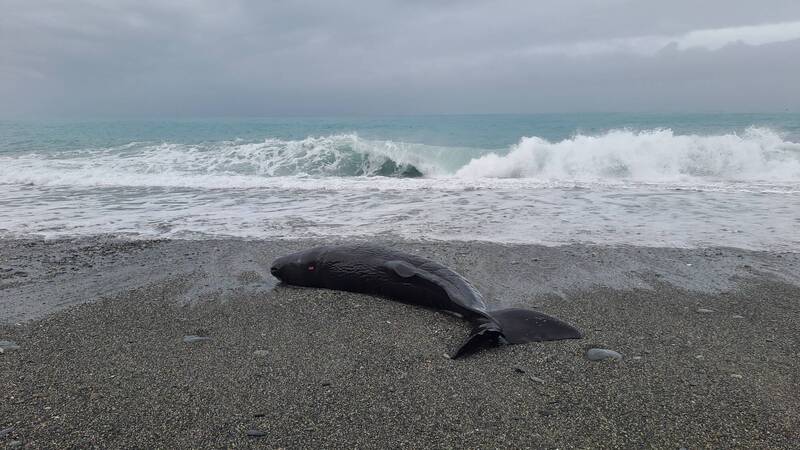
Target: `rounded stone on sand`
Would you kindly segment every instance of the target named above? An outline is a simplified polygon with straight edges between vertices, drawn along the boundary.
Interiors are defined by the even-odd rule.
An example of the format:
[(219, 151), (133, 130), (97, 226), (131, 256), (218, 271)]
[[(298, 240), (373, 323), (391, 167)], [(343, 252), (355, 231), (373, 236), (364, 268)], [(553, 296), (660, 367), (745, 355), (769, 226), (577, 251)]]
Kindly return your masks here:
[(19, 350), (20, 346), (15, 343), (14, 341), (6, 340), (0, 340), (0, 353), (7, 351), (15, 350)]
[(586, 358), (592, 361), (615, 360), (622, 360), (623, 356), (622, 354), (613, 350), (608, 349), (596, 348), (590, 348), (586, 353)]
[(254, 429), (252, 429), (246, 431), (246, 435), (249, 437), (263, 437), (267, 436), (267, 433), (263, 431)]
[(189, 344), (195, 343), (197, 342), (206, 341), (211, 339), (210, 337), (193, 335), (187, 335), (183, 337), (183, 342)]

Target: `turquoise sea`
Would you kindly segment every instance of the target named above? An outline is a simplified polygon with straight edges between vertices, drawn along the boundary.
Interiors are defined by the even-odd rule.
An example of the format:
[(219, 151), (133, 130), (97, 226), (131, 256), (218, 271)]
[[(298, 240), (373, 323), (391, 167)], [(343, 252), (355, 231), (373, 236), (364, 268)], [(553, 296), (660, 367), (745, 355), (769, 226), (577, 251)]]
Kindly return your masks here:
[(759, 249), (800, 250), (800, 114), (579, 114), (262, 118), (179, 120), (168, 119), (0, 121), (0, 237), (63, 237), (108, 234), (137, 238), (167, 237), (188, 239), (214, 237), (271, 238), (396, 236), (413, 239), (484, 240), (555, 245), (572, 242), (687, 247), (721, 245)]

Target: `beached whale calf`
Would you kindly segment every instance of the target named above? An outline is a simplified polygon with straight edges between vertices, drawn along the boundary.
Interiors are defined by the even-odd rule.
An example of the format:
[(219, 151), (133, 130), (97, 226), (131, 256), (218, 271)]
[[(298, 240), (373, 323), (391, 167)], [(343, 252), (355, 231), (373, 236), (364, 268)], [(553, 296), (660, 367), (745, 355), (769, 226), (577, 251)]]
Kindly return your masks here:
[(364, 245), (318, 247), (295, 253), (276, 259), (272, 264), (271, 273), (286, 284), (356, 292), (380, 296), (399, 301), (454, 313), (471, 322), (474, 326), (471, 333), (450, 357), (456, 358), (485, 345), (521, 344), (530, 342), (582, 338), (581, 331), (556, 318), (534, 311), (518, 308), (494, 310), (488, 309), (481, 295), (468, 280), (445, 266), (421, 257), (374, 246)]

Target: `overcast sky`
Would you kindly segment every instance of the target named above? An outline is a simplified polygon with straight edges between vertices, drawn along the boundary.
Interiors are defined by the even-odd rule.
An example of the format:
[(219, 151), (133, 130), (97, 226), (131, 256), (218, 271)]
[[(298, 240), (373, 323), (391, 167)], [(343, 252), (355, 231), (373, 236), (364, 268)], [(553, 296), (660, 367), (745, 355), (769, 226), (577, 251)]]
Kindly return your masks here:
[(229, 0), (0, 0), (0, 116), (243, 116), (287, 114), (375, 114), (614, 111), (800, 111), (800, 0), (647, 0), (471, 1), (441, 0), (265, 1)]

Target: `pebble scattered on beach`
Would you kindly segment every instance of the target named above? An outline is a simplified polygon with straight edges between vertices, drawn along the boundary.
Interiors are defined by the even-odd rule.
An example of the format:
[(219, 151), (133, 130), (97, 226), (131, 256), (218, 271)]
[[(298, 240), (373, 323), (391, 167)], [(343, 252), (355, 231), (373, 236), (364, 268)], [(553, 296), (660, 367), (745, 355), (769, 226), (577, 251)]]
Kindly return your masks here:
[(0, 353), (7, 351), (20, 349), (20, 346), (15, 343), (14, 341), (4, 340), (0, 340)]
[(596, 348), (592, 348), (587, 351), (586, 355), (587, 359), (592, 361), (611, 360), (619, 360), (623, 359), (623, 355), (613, 350), (608, 349)]
[(267, 436), (267, 433), (263, 431), (259, 430), (251, 429), (252, 430), (247, 430), (246, 435), (250, 437), (263, 437)]
[(710, 309), (704, 308), (698, 308), (697, 311), (699, 313), (706, 314), (713, 313), (714, 311)]

